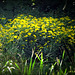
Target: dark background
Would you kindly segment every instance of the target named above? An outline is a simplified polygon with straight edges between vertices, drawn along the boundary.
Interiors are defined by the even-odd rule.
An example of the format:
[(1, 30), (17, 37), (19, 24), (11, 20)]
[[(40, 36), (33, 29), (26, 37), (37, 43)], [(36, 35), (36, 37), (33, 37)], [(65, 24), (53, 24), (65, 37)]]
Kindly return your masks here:
[[(9, 18), (13, 18), (17, 16), (19, 14), (26, 14), (30, 15), (28, 14), (38, 17), (44, 17), (42, 16), (50, 17), (48, 16), (57, 17), (68, 16), (72, 18), (74, 18), (75, 14), (75, 2), (74, 4), (75, 1), (73, 0), (0, 0), (0, 17), (4, 17), (2, 16)], [(66, 6), (64, 10), (63, 9), (66, 4)]]

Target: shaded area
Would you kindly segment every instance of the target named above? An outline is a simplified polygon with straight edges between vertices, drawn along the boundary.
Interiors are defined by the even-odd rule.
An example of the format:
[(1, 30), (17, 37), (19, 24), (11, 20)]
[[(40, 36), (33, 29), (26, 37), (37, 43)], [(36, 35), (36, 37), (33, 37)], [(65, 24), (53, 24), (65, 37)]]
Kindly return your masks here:
[[(37, 17), (44, 17), (42, 16), (50, 17), (48, 16), (55, 17), (70, 16), (72, 18), (74, 18), (75, 14), (74, 15), (75, 11), (75, 7), (74, 0), (67, 0), (69, 1), (65, 0), (43, 0), (45, 1), (41, 0), (15, 0), (17, 1), (13, 0), (0, 0), (0, 17), (14, 18), (19, 14), (24, 14), (29, 15), (29, 14), (34, 16)], [(64, 7), (65, 5), (66, 5), (65, 9)], [(64, 8), (64, 10), (62, 9)]]

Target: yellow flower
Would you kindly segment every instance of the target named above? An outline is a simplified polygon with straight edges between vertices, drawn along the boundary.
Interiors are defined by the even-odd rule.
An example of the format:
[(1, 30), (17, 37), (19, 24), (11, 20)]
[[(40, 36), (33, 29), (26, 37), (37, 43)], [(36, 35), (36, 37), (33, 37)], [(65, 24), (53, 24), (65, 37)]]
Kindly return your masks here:
[(2, 45), (2, 43), (0, 43), (0, 48)]
[(50, 33), (52, 33), (52, 31), (47, 31)]
[(13, 19), (8, 19), (8, 21), (11, 21)]
[(25, 47), (21, 48), (24, 49), (24, 48)]
[(25, 46), (23, 43), (22, 46)]
[(60, 23), (57, 25), (64, 25), (64, 23)]
[(50, 37), (52, 36), (47, 36)]
[(6, 18), (2, 18), (2, 20), (6, 20)]
[(44, 46), (47, 45), (47, 42), (45, 42)]
[(55, 29), (52, 30), (55, 31)]
[(12, 34), (14, 34), (13, 32)]
[(16, 17), (20, 19), (22, 17)]
[(15, 40), (13, 38), (9, 40), (8, 43), (11, 41)]
[(42, 45), (39, 49), (43, 48)]
[(50, 41), (47, 41), (48, 44)]
[(40, 36), (42, 36), (41, 33)]
[(25, 41), (27, 41), (26, 39)]
[(31, 15), (28, 16), (33, 18), (33, 16)]
[(28, 33), (29, 37), (31, 34), (32, 33)]
[(21, 25), (18, 25), (19, 28), (21, 28)]
[(71, 37), (71, 35), (68, 35), (68, 37)]
[(63, 16), (61, 19), (60, 17), (60, 20), (64, 20)]
[(21, 19), (20, 22), (20, 24), (25, 24), (25, 20), (23, 19)]
[(22, 31), (19, 33), (22, 34), (24, 32)]
[(55, 38), (53, 37), (52, 37), (53, 39)]
[(19, 36), (15, 35), (14, 38), (17, 38)]
[(32, 40), (31, 40), (30, 43), (34, 41)]
[(32, 35), (35, 37), (36, 39), (36, 35)]
[(23, 16), (23, 14), (19, 15), (22, 16)]
[(72, 23), (72, 21), (67, 22), (70, 23)]
[(45, 32), (47, 32), (46, 28), (44, 31)]
[(28, 37), (28, 35), (23, 36), (26, 37)]
[(71, 19), (67, 16), (63, 18), (67, 19), (65, 20), (69, 20)]

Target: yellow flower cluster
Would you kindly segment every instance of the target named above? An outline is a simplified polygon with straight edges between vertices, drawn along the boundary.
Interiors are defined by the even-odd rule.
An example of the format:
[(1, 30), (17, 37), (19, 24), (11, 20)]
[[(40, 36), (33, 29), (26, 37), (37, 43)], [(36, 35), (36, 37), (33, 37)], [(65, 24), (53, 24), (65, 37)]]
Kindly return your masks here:
[[(7, 39), (7, 43), (12, 42), (10, 41), (14, 41), (14, 39), (19, 40), (19, 39), (24, 37), (26, 42), (27, 41), (29, 41), (25, 38), (30, 37), (32, 37), (33, 36), (35, 40), (34, 41), (37, 39), (41, 38), (39, 37), (46, 38), (54, 39), (56, 40), (56, 44), (58, 42), (62, 42), (61, 41), (62, 38), (66, 38), (69, 37), (70, 39), (68, 40), (71, 44), (72, 42), (75, 43), (75, 41), (74, 37), (75, 33), (74, 34), (75, 30), (75, 26), (73, 25), (69, 25), (73, 22), (75, 22), (75, 20), (71, 20), (68, 16), (64, 17), (57, 19), (59, 18), (51, 18), (53, 17), (45, 18), (47, 17), (40, 18), (42, 17), (38, 18), (31, 16), (33, 15), (25, 16), (22, 14), (21, 15), (14, 19), (14, 20), (11, 19), (7, 20), (11, 22), (10, 23), (6, 23), (5, 26), (7, 27), (3, 27), (0, 23), (0, 37), (1, 39), (5, 37)], [(45, 44), (44, 42), (44, 46), (47, 45), (47, 41)], [(32, 43), (33, 42), (32, 38), (30, 42)], [(40, 48), (43, 48), (41, 45)], [(6, 19), (4, 18), (3, 18), (1, 19)], [(5, 40), (1, 41), (4, 42), (4, 41)]]

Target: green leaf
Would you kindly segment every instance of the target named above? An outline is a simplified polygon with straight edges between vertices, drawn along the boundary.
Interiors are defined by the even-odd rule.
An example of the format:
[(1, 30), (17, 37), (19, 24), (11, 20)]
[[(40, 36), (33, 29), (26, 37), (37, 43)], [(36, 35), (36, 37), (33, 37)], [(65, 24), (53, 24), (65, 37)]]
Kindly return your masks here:
[(27, 60), (26, 60), (24, 68), (24, 75), (25, 75), (26, 70), (27, 66)]
[(65, 49), (63, 52), (62, 59), (64, 59)]
[(21, 70), (17, 63), (15, 63), (16, 67), (21, 71)]

